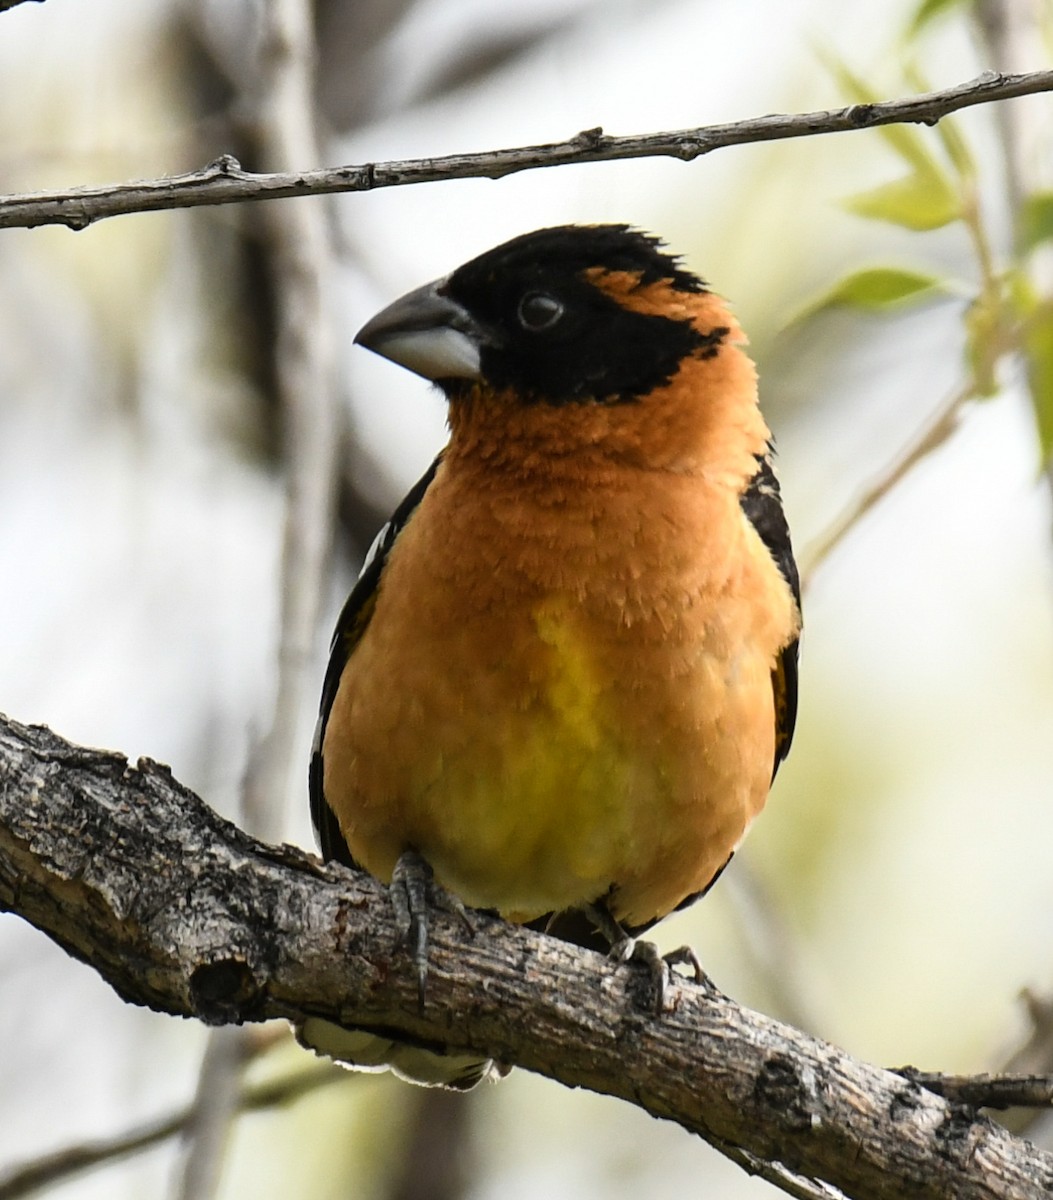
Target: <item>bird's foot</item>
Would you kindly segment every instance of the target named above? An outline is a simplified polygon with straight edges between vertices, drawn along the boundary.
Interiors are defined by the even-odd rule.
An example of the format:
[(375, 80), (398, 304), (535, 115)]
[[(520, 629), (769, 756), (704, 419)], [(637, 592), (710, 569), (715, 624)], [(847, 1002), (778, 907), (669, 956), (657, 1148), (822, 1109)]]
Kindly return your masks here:
[(430, 909), (439, 909), (460, 918), (470, 936), (474, 935), (476, 927), (463, 903), (435, 880), (431, 865), (416, 851), (405, 851), (400, 856), (393, 870), (389, 893), (396, 921), (400, 929), (403, 943), (410, 950), (417, 977), (419, 1009), (423, 1011), (425, 1001), (428, 967), (427, 956)]
[(651, 980), (651, 991), (654, 996), (654, 1013), (658, 1016), (673, 1010), (672, 999), (673, 968), (677, 966), (691, 967), (691, 977), (696, 984), (718, 994), (717, 990), (705, 973), (693, 949), (685, 945), (665, 955), (661, 954), (653, 942), (628, 935), (622, 927), (610, 914), (604, 905), (592, 905), (587, 912), (610, 943), (609, 957), (619, 965), (632, 961), (642, 963), (648, 970)]
[(671, 989), (672, 976), (671, 965), (667, 958), (661, 955), (654, 942), (627, 936), (612, 945), (608, 956), (619, 965), (632, 961), (641, 963), (649, 972), (651, 985), (650, 991), (654, 998), (653, 1014), (658, 1016), (672, 1010)]

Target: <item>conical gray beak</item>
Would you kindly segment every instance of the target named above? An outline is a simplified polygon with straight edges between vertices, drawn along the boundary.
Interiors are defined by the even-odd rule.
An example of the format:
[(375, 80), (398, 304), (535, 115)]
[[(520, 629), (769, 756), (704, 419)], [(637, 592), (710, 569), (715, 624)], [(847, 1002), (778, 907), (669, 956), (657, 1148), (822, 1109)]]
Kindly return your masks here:
[(441, 292), (446, 280), (438, 280), (410, 292), (384, 309), (363, 326), (354, 339), (356, 343), (432, 381), (454, 378), (478, 379), (480, 375), (480, 347), (486, 338), (467, 310)]

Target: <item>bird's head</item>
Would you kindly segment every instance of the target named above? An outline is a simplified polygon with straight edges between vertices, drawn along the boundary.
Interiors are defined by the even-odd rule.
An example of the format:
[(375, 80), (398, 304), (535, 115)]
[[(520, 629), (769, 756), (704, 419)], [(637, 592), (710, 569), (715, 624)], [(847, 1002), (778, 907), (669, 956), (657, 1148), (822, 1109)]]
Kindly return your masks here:
[[(694, 444), (709, 423), (726, 425), (722, 399), (756, 412), (755, 379), (751, 363), (737, 346), (745, 340), (726, 306), (653, 237), (623, 225), (554, 227), (522, 235), (475, 258), (443, 278), (412, 291), (383, 310), (360, 330), (355, 342), (437, 383), (448, 397), (454, 442), (462, 430), (478, 434), (483, 427), (506, 440), (551, 440), (575, 452), (585, 443), (615, 454), (631, 453), (642, 437), (649, 466), (657, 459), (696, 457)], [(744, 471), (768, 434), (758, 415), (748, 451), (740, 455)]]

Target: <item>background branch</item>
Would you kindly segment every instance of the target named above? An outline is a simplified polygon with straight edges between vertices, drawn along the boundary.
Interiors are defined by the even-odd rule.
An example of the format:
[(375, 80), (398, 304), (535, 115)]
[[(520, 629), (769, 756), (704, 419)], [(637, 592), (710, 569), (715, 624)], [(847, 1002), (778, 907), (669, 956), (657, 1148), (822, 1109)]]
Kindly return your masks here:
[[(90, 1170), (153, 1148), (171, 1138), (185, 1133), (195, 1120), (198, 1109), (196, 1102), (175, 1112), (167, 1114), (110, 1137), (70, 1146), (60, 1151), (12, 1167), (0, 1173), (0, 1200), (20, 1200)], [(290, 1105), (305, 1095), (335, 1083), (348, 1081), (349, 1075), (338, 1068), (317, 1066), (280, 1079), (243, 1089), (237, 1096), (237, 1108), (242, 1114)]]
[(964, 406), (975, 397), (975, 388), (971, 381), (950, 394), (938, 407), (923, 430), (859, 495), (852, 499), (830, 525), (806, 546), (800, 558), (801, 589), (807, 590), (819, 568), (830, 555), (880, 501), (886, 497), (913, 469), (948, 440), (958, 427)]
[[(314, 709), (315, 680), (312, 674), (331, 546), (337, 483), (337, 462), (341, 444), (336, 395), (329, 272), (332, 257), (325, 210), (320, 202), (271, 208), (267, 228), (275, 276), (278, 332), (276, 371), (286, 463), (286, 508), (282, 550), (278, 685), (274, 711), (255, 776), (257, 800), (254, 832), (267, 841), (281, 836), (286, 798), (302, 791), (306, 757), (301, 737), (306, 696), (310, 692)], [(277, 169), (294, 160), (317, 162), (320, 158), (312, 105), (314, 32), (307, 0), (272, 0), (267, 9), (262, 53), (264, 87), (259, 102), (259, 144), (269, 166)]]
[(1053, 90), (1053, 70), (1010, 74), (989, 72), (950, 88), (890, 101), (788, 115), (779, 114), (684, 130), (632, 136), (606, 136), (600, 127), (583, 131), (567, 141), (486, 152), (288, 172), (258, 173), (244, 170), (233, 156), (223, 155), (199, 171), (158, 179), (0, 198), (0, 228), (62, 224), (79, 230), (102, 218), (129, 213), (342, 192), (358, 192), (417, 183), (470, 178), (499, 178), (519, 171), (559, 165), (663, 156), (689, 161), (721, 147), (843, 132), (905, 122), (935, 124), (945, 115), (967, 107)]
[(217, 1191), (231, 1124), (240, 1107), (240, 1087), (242, 1075), (251, 1053), (244, 1028), (225, 1026), (210, 1031), (198, 1078), (195, 1094), (185, 1121), (180, 1123), (179, 1131), (186, 1149), (175, 1192), (179, 1200), (209, 1200)]
[[(250, 831), (264, 840), (273, 841), (283, 834), (288, 799), (303, 771), (303, 715), (307, 707), (332, 535), (339, 445), (328, 276), (332, 258), (323, 202), (267, 208), (265, 251), (274, 285), (277, 332), (274, 373), (280, 413), (285, 471), (285, 507), (280, 586), (280, 624), (277, 649), (276, 692), (270, 723), (244, 789), (241, 819)], [(314, 117), (314, 33), (312, 7), (306, 0), (272, 0), (262, 8), (255, 94), (246, 101), (255, 113), (256, 142), (265, 167), (275, 170), (321, 162)], [(238, 1112), (241, 1077), (251, 1049), (239, 1029), (212, 1030), (201, 1067), (194, 1116), (182, 1133), (188, 1147), (176, 1196), (181, 1200), (208, 1200), (217, 1193), (231, 1126)]]
[(225, 821), (149, 759), (132, 768), (122, 756), (73, 746), (47, 730), (0, 720), (0, 905), (21, 915), (98, 971), (125, 1000), (216, 1024), (316, 1015), (350, 1024), (393, 1029), (423, 1041), (491, 1055), (563, 1082), (620, 1097), (659, 1117), (673, 1120), (741, 1160), (746, 1156), (831, 1185), (860, 1200), (908, 1193), (920, 1200), (1036, 1200), (1053, 1190), (1053, 1159), (963, 1107), (950, 1104), (908, 1079), (852, 1059), (837, 1048), (740, 1006), (710, 986), (680, 985), (674, 1012), (654, 1019), (638, 986), (645, 977), (576, 948), (482, 916), (476, 937), (466, 942), (455, 921), (436, 917), (427, 1008), (417, 1011), (415, 981), (405, 962), (383, 889), (369, 877), (322, 864), (295, 848), (266, 846)]

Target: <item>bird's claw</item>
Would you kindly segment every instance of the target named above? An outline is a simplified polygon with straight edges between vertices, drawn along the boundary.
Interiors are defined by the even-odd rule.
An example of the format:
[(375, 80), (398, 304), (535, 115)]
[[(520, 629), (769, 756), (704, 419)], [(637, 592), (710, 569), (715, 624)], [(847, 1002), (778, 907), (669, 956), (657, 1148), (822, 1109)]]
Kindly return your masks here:
[(718, 996), (719, 992), (706, 975), (696, 954), (690, 947), (685, 945), (663, 956), (654, 943), (628, 935), (620, 924), (611, 914), (605, 902), (597, 901), (584, 910), (610, 944), (609, 957), (618, 965), (631, 961), (641, 962), (650, 973), (655, 1000), (654, 1015), (661, 1015), (672, 1010), (671, 986), (673, 979), (673, 967), (684, 965), (691, 967), (693, 982)]
[(670, 991), (671, 973), (669, 965), (659, 952), (657, 946), (652, 942), (632, 937), (625, 937), (614, 943), (609, 953), (612, 960), (621, 965), (631, 961), (641, 962), (649, 972), (651, 983), (651, 990), (654, 996), (654, 1013), (657, 1017), (671, 1010)]
[(619, 965), (632, 961), (641, 962), (650, 973), (652, 989), (655, 998), (654, 1015), (660, 1016), (673, 1010), (672, 987), (675, 966), (690, 966), (693, 982), (710, 990), (715, 990), (693, 949), (685, 945), (665, 955), (661, 954), (653, 942), (626, 936), (613, 943), (608, 955)]
[(428, 941), (430, 910), (435, 907), (461, 919), (469, 935), (474, 935), (476, 927), (463, 903), (434, 879), (432, 868), (422, 856), (414, 851), (405, 851), (400, 856), (393, 871), (389, 893), (396, 921), (401, 933), (402, 942), (410, 951), (417, 978), (419, 1010), (424, 1010), (428, 969)]

